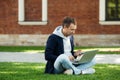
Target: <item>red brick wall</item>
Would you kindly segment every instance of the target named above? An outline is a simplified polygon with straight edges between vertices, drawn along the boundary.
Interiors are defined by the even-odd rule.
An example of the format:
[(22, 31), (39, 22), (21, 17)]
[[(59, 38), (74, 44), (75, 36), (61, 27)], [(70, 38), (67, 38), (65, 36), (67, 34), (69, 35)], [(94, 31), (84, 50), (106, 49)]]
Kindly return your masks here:
[[(41, 0), (33, 0), (35, 1), (31, 0), (25, 0), (25, 14), (28, 14), (25, 16), (25, 20), (29, 21), (33, 21), (31, 20), (36, 21), (41, 21), (42, 19), (41, 20), (42, 16), (41, 12), (42, 10), (42, 6), (40, 4), (43, 4), (41, 2), (43, 1)], [(34, 4), (36, 5), (33, 5)]]
[[(99, 0), (92, 0), (92, 3), (91, 0), (48, 0), (48, 24), (44, 26), (36, 25), (31, 26), (27, 25), (28, 26), (23, 25), (19, 25), (18, 22), (18, 0), (0, 0), (0, 34), (49, 34), (53, 31), (56, 26), (60, 25), (62, 20), (64, 16), (71, 16), (76, 18), (78, 23), (78, 28), (76, 32), (76, 34), (120, 34), (120, 25), (118, 26), (113, 26), (115, 25), (109, 26), (104, 26), (99, 24)], [(41, 20), (41, 15), (43, 15), (39, 12), (41, 12), (41, 0), (25, 0), (25, 10), (26, 8), (25, 15), (26, 15), (25, 20), (29, 21), (34, 20)]]

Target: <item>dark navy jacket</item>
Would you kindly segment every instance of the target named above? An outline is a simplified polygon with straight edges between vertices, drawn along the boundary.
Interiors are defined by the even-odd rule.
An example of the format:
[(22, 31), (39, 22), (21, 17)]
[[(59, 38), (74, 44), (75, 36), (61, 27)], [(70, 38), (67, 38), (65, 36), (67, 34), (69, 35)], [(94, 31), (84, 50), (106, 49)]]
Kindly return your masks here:
[[(54, 74), (54, 63), (56, 59), (59, 55), (64, 53), (63, 39), (63, 38), (56, 35), (55, 34), (51, 34), (48, 39), (47, 42), (45, 52), (45, 58), (47, 61), (46, 68), (45, 69), (45, 73)], [(71, 49), (72, 47), (71, 52), (73, 55), (74, 53), (73, 49), (74, 47), (74, 43), (73, 42), (74, 40), (72, 35), (70, 39), (71, 45)]]

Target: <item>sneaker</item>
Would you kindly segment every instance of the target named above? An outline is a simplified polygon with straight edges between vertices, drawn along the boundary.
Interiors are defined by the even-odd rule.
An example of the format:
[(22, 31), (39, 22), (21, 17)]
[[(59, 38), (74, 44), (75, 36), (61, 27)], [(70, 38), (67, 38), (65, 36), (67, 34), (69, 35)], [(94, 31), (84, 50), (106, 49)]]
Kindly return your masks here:
[(73, 74), (73, 70), (72, 69), (68, 69), (64, 71), (64, 74), (71, 75)]
[(91, 74), (95, 73), (95, 69), (91, 68), (86, 68), (88, 69), (82, 70), (82, 74)]

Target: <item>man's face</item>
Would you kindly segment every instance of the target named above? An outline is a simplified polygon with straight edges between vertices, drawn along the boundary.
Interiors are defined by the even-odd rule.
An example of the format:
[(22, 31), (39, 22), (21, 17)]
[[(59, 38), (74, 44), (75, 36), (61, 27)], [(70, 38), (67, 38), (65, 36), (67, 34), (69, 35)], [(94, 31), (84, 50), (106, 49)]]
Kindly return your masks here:
[(74, 34), (76, 29), (77, 29), (77, 25), (74, 25), (72, 22), (68, 28), (66, 27), (64, 27), (65, 31), (65, 35), (68, 36), (73, 35)]

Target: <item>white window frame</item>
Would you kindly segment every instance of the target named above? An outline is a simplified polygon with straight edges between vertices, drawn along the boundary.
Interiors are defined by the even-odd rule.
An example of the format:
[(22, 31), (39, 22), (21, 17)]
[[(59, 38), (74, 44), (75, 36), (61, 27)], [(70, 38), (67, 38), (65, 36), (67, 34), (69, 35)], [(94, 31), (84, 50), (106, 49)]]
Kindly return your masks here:
[(106, 15), (105, 17), (106, 12), (105, 14), (106, 11), (105, 9), (106, 3), (105, 2), (107, 1), (103, 0), (99, 0), (99, 24), (104, 25), (120, 25), (120, 21), (105, 21)]
[(48, 20), (47, 19), (47, 0), (42, 0), (42, 21), (25, 21), (25, 0), (18, 0), (18, 24), (23, 25), (46, 25)]

